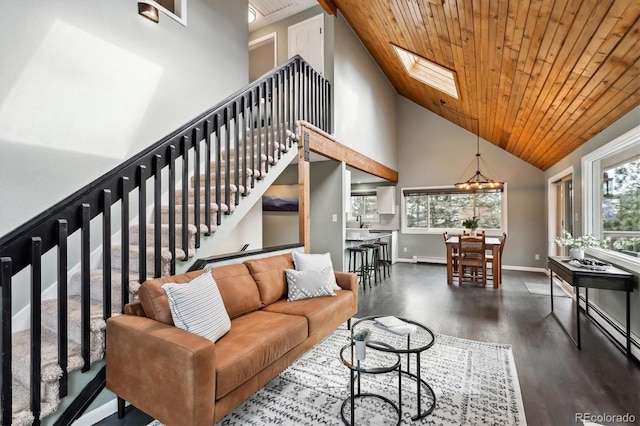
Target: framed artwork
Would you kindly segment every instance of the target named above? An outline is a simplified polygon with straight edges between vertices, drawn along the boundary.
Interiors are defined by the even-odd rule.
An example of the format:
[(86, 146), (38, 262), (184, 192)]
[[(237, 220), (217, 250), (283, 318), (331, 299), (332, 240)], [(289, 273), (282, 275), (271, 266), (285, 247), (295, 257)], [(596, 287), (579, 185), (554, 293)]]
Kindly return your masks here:
[(298, 185), (273, 185), (263, 194), (262, 199), (263, 211), (297, 212), (299, 203), (298, 198)]

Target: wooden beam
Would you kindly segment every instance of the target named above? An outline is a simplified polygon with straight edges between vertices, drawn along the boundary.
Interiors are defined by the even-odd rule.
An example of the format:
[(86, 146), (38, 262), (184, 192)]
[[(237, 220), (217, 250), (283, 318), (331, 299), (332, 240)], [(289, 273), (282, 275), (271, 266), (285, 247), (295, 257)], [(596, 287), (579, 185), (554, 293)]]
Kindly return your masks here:
[(322, 7), (327, 14), (337, 16), (337, 7), (333, 0), (318, 0), (318, 2)]
[(303, 140), (305, 131), (309, 133), (309, 147), (310, 151), (331, 159), (344, 162), (349, 166), (370, 174), (384, 179), (394, 183), (398, 183), (398, 172), (352, 149), (341, 144), (329, 135), (314, 127), (301, 122), (300, 131), (300, 140)]
[(304, 133), (300, 139), (301, 143), (298, 144), (298, 175), (299, 207), (298, 211), (299, 223), (299, 242), (304, 245), (304, 249), (305, 253), (310, 253), (311, 248), (310, 245), (310, 166), (308, 161), (305, 161), (304, 150)]

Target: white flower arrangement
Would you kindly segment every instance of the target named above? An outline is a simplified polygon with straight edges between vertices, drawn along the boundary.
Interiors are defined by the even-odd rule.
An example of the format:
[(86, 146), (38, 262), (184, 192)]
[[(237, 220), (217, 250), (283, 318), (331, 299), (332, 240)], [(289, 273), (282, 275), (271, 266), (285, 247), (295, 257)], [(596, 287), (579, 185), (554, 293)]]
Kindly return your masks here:
[(602, 240), (596, 236), (592, 234), (588, 234), (580, 237), (574, 238), (571, 233), (563, 229), (563, 233), (562, 237), (558, 237), (552, 242), (561, 246), (567, 246), (578, 249), (583, 250), (586, 248), (594, 248), (596, 247), (605, 249), (607, 247), (606, 242)]

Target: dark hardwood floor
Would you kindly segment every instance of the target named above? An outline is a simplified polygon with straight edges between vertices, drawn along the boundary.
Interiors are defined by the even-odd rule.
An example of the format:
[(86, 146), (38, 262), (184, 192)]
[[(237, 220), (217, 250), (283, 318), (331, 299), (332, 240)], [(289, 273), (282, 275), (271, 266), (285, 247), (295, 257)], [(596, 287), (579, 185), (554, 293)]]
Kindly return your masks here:
[[(548, 283), (548, 277), (540, 273), (503, 271), (503, 286), (497, 290), (490, 287), (447, 285), (445, 265), (413, 264), (393, 264), (391, 277), (366, 292), (360, 291), (359, 316), (379, 314), (400, 316), (424, 323), (438, 333), (479, 341), (512, 344), (528, 426), (583, 424), (575, 419), (578, 413), (590, 413), (594, 415), (622, 415), (629, 413), (635, 417), (633, 424), (640, 424), (640, 367), (621, 352), (587, 319), (582, 320), (582, 350), (578, 350), (564, 333), (551, 313), (549, 296), (529, 294), (523, 282)], [(124, 419), (119, 420), (114, 415), (97, 424), (106, 426), (117, 425), (145, 425), (150, 419), (131, 406)], [(555, 297), (555, 311), (567, 329), (573, 330), (574, 320), (571, 298)], [(599, 421), (603, 424), (615, 424), (607, 421)]]

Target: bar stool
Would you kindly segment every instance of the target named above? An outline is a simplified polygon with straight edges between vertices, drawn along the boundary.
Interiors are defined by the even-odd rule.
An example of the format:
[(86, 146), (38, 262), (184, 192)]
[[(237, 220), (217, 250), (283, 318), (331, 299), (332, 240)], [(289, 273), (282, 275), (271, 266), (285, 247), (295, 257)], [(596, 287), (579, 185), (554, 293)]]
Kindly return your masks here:
[[(367, 255), (368, 249), (359, 247), (349, 247), (347, 248), (349, 255), (348, 268), (348, 272), (354, 273), (361, 278), (360, 279), (359, 282), (363, 284), (363, 290), (366, 290), (366, 286), (368, 278), (368, 270)], [(360, 256), (360, 264), (358, 267), (358, 253)], [(369, 279), (369, 288), (371, 288), (371, 284)]]
[(379, 256), (380, 254), (379, 262), (382, 267), (383, 278), (390, 277), (390, 273), (391, 261), (388, 249), (389, 243), (385, 241), (377, 241), (373, 244), (379, 245)]
[(369, 284), (371, 284), (371, 275), (373, 272), (374, 280), (375, 285), (376, 283), (381, 282), (380, 275), (379, 246), (375, 244), (363, 244), (359, 246), (367, 250), (367, 268), (369, 280)]

